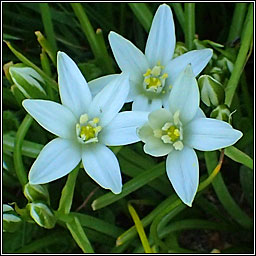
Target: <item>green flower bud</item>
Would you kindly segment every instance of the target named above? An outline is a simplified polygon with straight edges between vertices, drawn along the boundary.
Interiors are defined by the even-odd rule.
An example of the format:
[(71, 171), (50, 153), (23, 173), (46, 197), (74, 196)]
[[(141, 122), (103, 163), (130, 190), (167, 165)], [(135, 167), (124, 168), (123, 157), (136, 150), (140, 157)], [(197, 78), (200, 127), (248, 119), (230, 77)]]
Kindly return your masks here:
[(229, 71), (227, 72), (232, 73), (234, 65), (229, 59), (223, 56), (222, 57), (218, 59), (216, 63), (218, 67), (222, 70), (226, 72)]
[(24, 194), (28, 201), (32, 202), (37, 200), (41, 200), (46, 202), (49, 203), (49, 195), (48, 191), (45, 186), (41, 185), (33, 185), (29, 183), (27, 183), (24, 187)]
[(19, 229), (22, 222), (22, 219), (18, 216), (17, 215), (12, 207), (6, 204), (4, 204), (3, 207), (3, 232), (14, 232), (18, 230)]
[(223, 80), (225, 73), (221, 68), (215, 66), (215, 67), (212, 68), (209, 72), (210, 75), (216, 80), (221, 83), (222, 79)]
[(189, 50), (184, 46), (186, 45), (182, 42), (177, 42), (176, 45), (175, 50), (173, 56), (173, 58), (175, 58), (187, 52)]
[(209, 75), (203, 75), (198, 79), (198, 83), (200, 90), (201, 98), (202, 100), (208, 107), (212, 105), (215, 106), (217, 106), (223, 103), (224, 103), (224, 95), (225, 97), (224, 89), (220, 83)]
[(223, 104), (218, 106), (211, 112), (210, 117), (213, 118), (224, 121), (229, 122), (230, 122), (230, 120), (231, 114), (229, 109), (227, 105)]
[(9, 72), (9, 68), (14, 65), (12, 61), (9, 62), (3, 65), (3, 67), (4, 73), (6, 77), (11, 84), (13, 84), (13, 82)]
[(27, 207), (30, 213), (30, 215), (36, 223), (40, 226), (45, 228), (50, 229), (54, 227), (56, 223), (56, 219), (54, 214), (53, 212), (45, 203), (37, 201), (38, 202), (35, 202), (27, 204)]
[(12, 79), (14, 83), (26, 98), (41, 98), (45, 99), (46, 98), (46, 94), (44, 89), (43, 88), (40, 83), (44, 84), (44, 81), (40, 75), (33, 69), (29, 67), (22, 66), (19, 64), (13, 65), (15, 66), (10, 67), (9, 71)]

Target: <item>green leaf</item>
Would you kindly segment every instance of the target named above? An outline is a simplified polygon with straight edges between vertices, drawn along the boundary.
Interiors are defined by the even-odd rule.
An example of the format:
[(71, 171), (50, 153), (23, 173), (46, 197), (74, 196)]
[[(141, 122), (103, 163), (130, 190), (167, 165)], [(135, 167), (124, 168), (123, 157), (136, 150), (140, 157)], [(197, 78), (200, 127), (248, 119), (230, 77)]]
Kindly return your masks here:
[(72, 236), (78, 245), (82, 250), (85, 253), (94, 253), (94, 251), (79, 221), (78, 218), (74, 217), (72, 221), (68, 223), (66, 223), (67, 227), (72, 235)]
[(252, 208), (253, 208), (254, 200), (254, 190), (253, 192), (254, 184), (254, 180), (253, 173), (250, 169), (245, 166), (241, 166), (240, 171), (240, 181), (245, 197)]
[(235, 147), (233, 146), (231, 146), (224, 149), (224, 154), (233, 160), (244, 165), (249, 168), (253, 170), (253, 160), (246, 154)]

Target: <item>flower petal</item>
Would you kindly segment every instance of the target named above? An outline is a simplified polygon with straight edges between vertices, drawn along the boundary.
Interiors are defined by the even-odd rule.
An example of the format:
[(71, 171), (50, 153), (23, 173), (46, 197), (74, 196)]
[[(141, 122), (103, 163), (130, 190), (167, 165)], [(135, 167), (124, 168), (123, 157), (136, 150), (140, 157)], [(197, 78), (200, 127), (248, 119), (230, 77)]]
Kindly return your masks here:
[(57, 59), (58, 80), (61, 100), (63, 105), (69, 108), (76, 116), (78, 118), (83, 114), (87, 112), (89, 106), (92, 100), (92, 96), (87, 83), (85, 79), (77, 66), (74, 61), (63, 52), (58, 52)]
[(158, 109), (150, 113), (148, 117), (149, 125), (154, 129), (161, 129), (164, 125), (166, 122), (170, 122), (172, 118), (172, 114), (167, 110), (163, 108), (162, 109)]
[(171, 91), (169, 98), (169, 107), (172, 114), (173, 114), (177, 111), (181, 112), (180, 113), (180, 119), (183, 124), (183, 125), (191, 120), (196, 114), (198, 110), (199, 106), (199, 89), (195, 78), (191, 68), (191, 65), (188, 65), (183, 72), (181, 72), (179, 76), (176, 80)]
[(62, 105), (58, 103), (52, 101), (44, 100), (37, 100), (27, 99), (22, 102), (23, 106), (30, 115), (43, 127), (50, 132), (60, 137), (65, 138), (74, 138), (76, 135), (75, 127), (76, 123), (76, 119), (73, 113), (69, 109)]
[(175, 37), (175, 30), (172, 12), (169, 6), (163, 3), (158, 9), (153, 19), (151, 27), (146, 45), (145, 54), (149, 62), (151, 67), (154, 67), (159, 60), (162, 65), (166, 65), (172, 58), (174, 52), (176, 40)]
[(105, 127), (103, 129), (99, 134), (99, 141), (109, 146), (114, 146), (125, 145), (133, 143), (140, 141), (140, 140), (137, 134), (137, 128), (143, 125), (147, 120), (148, 116), (148, 112), (136, 111), (127, 111), (119, 113), (118, 113), (116, 117)]
[(172, 145), (168, 143), (164, 143), (160, 138), (157, 138), (153, 136), (147, 139), (145, 145), (144, 144), (144, 149), (145, 153), (146, 153), (153, 156), (158, 157), (163, 156), (168, 154), (173, 150), (173, 146)]
[(194, 75), (197, 76), (205, 67), (208, 63), (211, 58), (213, 53), (212, 49), (204, 49), (200, 50), (196, 50), (190, 51), (170, 61), (166, 67), (164, 71), (168, 74), (167, 83), (169, 84), (173, 84), (180, 73), (188, 64), (191, 64)]
[(149, 140), (151, 139), (149, 138), (154, 136), (153, 131), (153, 130), (150, 126), (148, 122), (146, 123), (142, 126), (137, 129), (137, 133), (140, 139), (145, 143)]
[(210, 118), (199, 118), (193, 120), (184, 127), (184, 143), (198, 150), (206, 151), (210, 151), (219, 149), (224, 148), (230, 146), (234, 144), (241, 138), (242, 134), (241, 132), (232, 128), (228, 123), (223, 121)]
[(117, 159), (113, 152), (104, 145), (97, 143), (96, 144), (92, 144), (84, 146), (83, 149), (82, 159), (85, 170), (90, 177), (101, 186), (106, 189), (110, 189), (113, 193), (117, 194), (121, 193), (122, 187), (122, 181), (119, 164)]
[(187, 205), (191, 207), (194, 198), (198, 187), (199, 179), (199, 168), (197, 155), (193, 149), (185, 146), (182, 151), (173, 150), (168, 156), (166, 162), (167, 175), (172, 184), (173, 187), (177, 194), (183, 202)]
[(195, 118), (195, 119), (198, 118), (206, 118), (206, 116), (202, 109), (200, 107), (196, 113)]
[(144, 54), (134, 45), (128, 40), (116, 33), (112, 31), (109, 34), (109, 39), (110, 45), (114, 55), (115, 59), (119, 66), (122, 71), (130, 73), (130, 78), (135, 81), (139, 79), (143, 80), (143, 75), (149, 67), (147, 60)]
[(89, 114), (90, 118), (98, 117), (100, 120), (100, 125), (103, 127), (107, 125), (117, 114), (123, 106), (127, 98), (129, 90), (129, 76), (126, 74), (122, 74), (117, 78), (113, 80), (98, 93), (94, 98), (90, 106), (89, 110)]
[(64, 176), (73, 170), (77, 166), (81, 159), (81, 148), (80, 144), (73, 141), (60, 138), (56, 138), (48, 143), (42, 150), (36, 160), (33, 164), (29, 173), (29, 182), (32, 184), (42, 184), (47, 183), (60, 178)]
[(146, 111), (150, 112), (160, 108), (162, 107), (162, 101), (160, 98), (150, 99), (147, 97), (141, 94), (136, 96), (132, 105), (132, 110), (135, 111)]
[(112, 75), (108, 75), (100, 77), (89, 82), (88, 81), (88, 85), (90, 89), (92, 96), (95, 97), (95, 95), (99, 93), (104, 87), (115, 79), (118, 78), (119, 74), (110, 74)]

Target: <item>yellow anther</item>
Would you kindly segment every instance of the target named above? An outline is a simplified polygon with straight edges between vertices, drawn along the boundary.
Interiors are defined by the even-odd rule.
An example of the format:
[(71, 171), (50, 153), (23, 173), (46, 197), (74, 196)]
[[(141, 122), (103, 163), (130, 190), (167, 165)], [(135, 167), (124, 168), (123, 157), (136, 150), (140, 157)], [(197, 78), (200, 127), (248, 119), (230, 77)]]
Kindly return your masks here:
[(81, 127), (80, 136), (82, 138), (88, 140), (95, 137), (95, 129), (94, 131), (95, 127), (94, 129), (91, 125), (85, 125), (87, 126), (83, 126)]
[(151, 78), (148, 78), (144, 80), (147, 85), (149, 85), (151, 81)]
[(164, 90), (161, 92), (164, 94), (167, 92)]
[(161, 78), (164, 79), (168, 78), (168, 74), (166, 73), (164, 73)]
[(180, 133), (178, 129), (175, 129), (173, 133), (174, 133), (175, 136), (179, 137), (180, 135)]
[(171, 85), (169, 85), (169, 89), (172, 89), (173, 86)]
[(146, 73), (142, 75), (145, 77), (149, 76), (151, 73), (151, 69), (147, 69)]
[(174, 142), (180, 137), (180, 133), (178, 129), (177, 130), (176, 126), (173, 125), (171, 126), (166, 130), (167, 134), (172, 142)]
[(93, 118), (93, 123), (97, 124), (98, 122), (99, 124), (99, 119), (100, 118), (97, 117)]

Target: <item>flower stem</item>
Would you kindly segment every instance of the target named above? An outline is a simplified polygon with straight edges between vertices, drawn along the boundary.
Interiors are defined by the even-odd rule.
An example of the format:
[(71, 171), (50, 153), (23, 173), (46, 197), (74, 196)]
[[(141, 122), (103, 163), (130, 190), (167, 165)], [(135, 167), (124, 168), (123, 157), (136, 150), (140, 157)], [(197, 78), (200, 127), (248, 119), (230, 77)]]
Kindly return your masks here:
[(25, 170), (22, 159), (22, 144), (25, 136), (33, 120), (33, 118), (28, 114), (27, 114), (17, 131), (16, 138), (14, 145), (14, 150), (13, 154), (15, 171), (20, 183), (23, 186), (28, 182), (27, 173)]
[(187, 47), (189, 51), (193, 49), (194, 42), (193, 44), (193, 42), (195, 34), (195, 3), (185, 3), (185, 40), (186, 47)]
[(230, 107), (237, 87), (242, 73), (246, 63), (248, 59), (248, 55), (247, 55), (251, 45), (253, 37), (253, 4), (251, 3), (248, 8), (248, 12), (245, 23), (243, 28), (243, 32), (241, 42), (241, 46), (239, 51), (235, 62), (233, 71), (227, 84), (225, 92), (226, 93), (225, 104), (229, 106)]
[(65, 185), (62, 191), (60, 200), (59, 205), (58, 212), (63, 212), (61, 213), (67, 214), (69, 213), (72, 205), (74, 191), (76, 180), (80, 166), (80, 162), (73, 171), (69, 174)]

